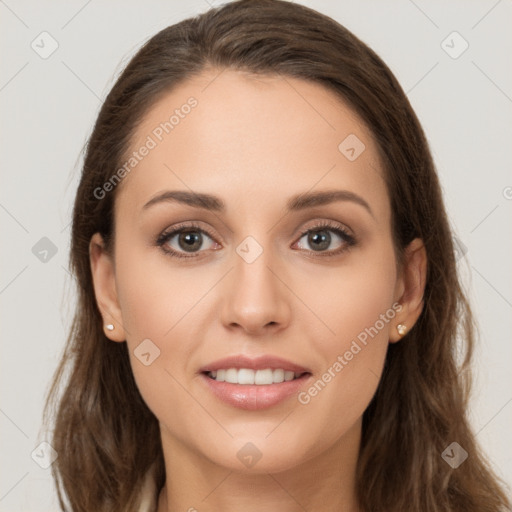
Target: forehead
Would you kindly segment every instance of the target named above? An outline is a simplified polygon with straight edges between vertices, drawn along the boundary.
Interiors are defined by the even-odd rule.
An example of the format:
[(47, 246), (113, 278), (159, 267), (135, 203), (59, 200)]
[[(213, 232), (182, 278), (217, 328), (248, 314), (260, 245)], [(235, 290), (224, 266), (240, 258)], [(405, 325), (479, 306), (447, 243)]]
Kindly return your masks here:
[(117, 202), (129, 205), (131, 209), (139, 209), (156, 193), (169, 189), (190, 190), (223, 196), (235, 211), (251, 207), (262, 209), (263, 203), (282, 206), (283, 198), (314, 189), (344, 188), (365, 196), (385, 215), (387, 196), (377, 147), (371, 133), (353, 110), (333, 92), (317, 83), (281, 75), (257, 75), (231, 70), (209, 69), (181, 84), (158, 100), (145, 116), (134, 135), (128, 157), (134, 152), (138, 153), (136, 161), (124, 178)]

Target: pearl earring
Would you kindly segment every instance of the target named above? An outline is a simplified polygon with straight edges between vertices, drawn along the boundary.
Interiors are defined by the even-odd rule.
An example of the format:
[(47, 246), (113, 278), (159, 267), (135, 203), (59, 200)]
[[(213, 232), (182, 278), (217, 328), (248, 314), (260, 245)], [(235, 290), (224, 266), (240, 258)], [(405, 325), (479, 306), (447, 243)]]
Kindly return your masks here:
[(406, 332), (407, 328), (406, 328), (405, 324), (398, 324), (397, 326), (397, 330), (400, 335), (403, 336)]
[(105, 326), (107, 330), (112, 331), (113, 331), (115, 327), (114, 326), (113, 324), (106, 324)]

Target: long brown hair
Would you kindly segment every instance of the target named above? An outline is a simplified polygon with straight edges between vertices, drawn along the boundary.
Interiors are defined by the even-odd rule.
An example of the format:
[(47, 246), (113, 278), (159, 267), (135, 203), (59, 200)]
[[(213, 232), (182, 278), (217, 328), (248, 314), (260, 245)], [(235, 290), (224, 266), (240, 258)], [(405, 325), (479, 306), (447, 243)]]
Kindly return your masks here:
[[(78, 301), (71, 332), (46, 402), (44, 421), (53, 423), (51, 443), (59, 455), (52, 467), (63, 511), (134, 511), (145, 473), (155, 463), (157, 490), (164, 485), (165, 473), (158, 421), (141, 398), (130, 367), (126, 343), (112, 343), (105, 337), (92, 283), (88, 249), (91, 236), (98, 231), (111, 245), (113, 240), (113, 209), (117, 188), (99, 200), (94, 192), (112, 177), (125, 159), (138, 123), (161, 96), (208, 67), (294, 77), (322, 84), (348, 103), (368, 126), (379, 147), (392, 209), (392, 230), (398, 266), (402, 264), (404, 249), (415, 237), (423, 239), (429, 260), (423, 310), (416, 324), (401, 342), (390, 345), (381, 382), (363, 418), (363, 431), (357, 472), (359, 501), (364, 511), (427, 512), (496, 512), (510, 509), (510, 503), (475, 440), (466, 415), (470, 381), (469, 367), (475, 338), (472, 314), (458, 275), (451, 228), (447, 218), (438, 179), (425, 135), (403, 90), (387, 66), (370, 48), (337, 22), (306, 7), (281, 0), (237, 0), (166, 28), (146, 42), (125, 68), (104, 102), (86, 148), (84, 163), (73, 211), (71, 251), (71, 269), (78, 285)], [(470, 456), (455, 470), (440, 455), (455, 440)], [(457, 351), (464, 356), (457, 362)]]

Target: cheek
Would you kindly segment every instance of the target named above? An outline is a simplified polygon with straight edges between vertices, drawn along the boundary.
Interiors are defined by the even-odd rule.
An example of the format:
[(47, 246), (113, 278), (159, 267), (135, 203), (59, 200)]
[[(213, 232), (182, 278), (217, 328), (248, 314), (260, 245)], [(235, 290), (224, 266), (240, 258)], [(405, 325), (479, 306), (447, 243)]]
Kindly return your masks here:
[[(193, 365), (195, 355), (201, 348), (201, 342), (205, 337), (205, 318), (209, 315), (206, 311), (211, 305), (211, 297), (207, 293), (219, 278), (208, 267), (181, 269), (167, 260), (166, 256), (152, 250), (136, 247), (132, 245), (129, 251), (119, 252), (116, 261), (116, 277), (118, 284), (118, 298), (121, 308), (132, 369), (137, 386), (145, 402), (159, 420), (167, 424), (173, 424), (176, 416), (201, 418), (200, 411), (195, 411), (193, 399), (184, 388), (190, 385), (187, 381), (196, 369)], [(119, 248), (124, 244), (119, 236)]]
[(118, 297), (129, 344), (133, 344), (144, 338), (152, 338), (159, 340), (171, 338), (175, 326), (181, 327), (181, 321), (188, 322), (188, 313), (192, 311), (212, 280), (211, 271), (203, 270), (184, 270), (171, 263), (164, 254), (159, 254), (158, 249), (133, 248), (116, 260), (116, 276), (118, 283)]
[[(374, 325), (387, 310), (392, 307), (396, 281), (396, 271), (393, 247), (384, 239), (382, 244), (376, 244), (370, 249), (355, 251), (347, 260), (347, 264), (335, 269), (321, 270), (309, 281), (318, 283), (316, 287), (310, 287), (309, 300), (313, 301), (314, 306), (320, 317), (331, 330), (331, 340), (328, 344), (331, 352), (341, 349), (360, 333)], [(389, 327), (388, 322), (383, 325), (379, 321), (378, 325), (381, 336), (387, 338)]]
[[(322, 439), (321, 444), (327, 446), (345, 432), (361, 417), (371, 400), (378, 386), (388, 346), (390, 323), (396, 315), (397, 304), (393, 308), (393, 296), (396, 277), (393, 248), (383, 246), (382, 250), (368, 254), (352, 267), (339, 272), (339, 277), (330, 279), (329, 284), (323, 287), (322, 301), (318, 303), (323, 319), (334, 333), (330, 336), (324, 336), (315, 342), (317, 353), (321, 353), (324, 364), (312, 382), (298, 398), (311, 422), (311, 426)], [(325, 422), (326, 417), (333, 421)]]

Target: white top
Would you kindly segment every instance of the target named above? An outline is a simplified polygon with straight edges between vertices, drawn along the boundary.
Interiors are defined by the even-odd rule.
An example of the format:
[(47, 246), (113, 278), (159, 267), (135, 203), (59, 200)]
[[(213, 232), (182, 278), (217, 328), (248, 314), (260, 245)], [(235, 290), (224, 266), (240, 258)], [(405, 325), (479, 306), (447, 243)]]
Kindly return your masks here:
[(139, 508), (139, 512), (156, 512), (158, 503), (157, 502), (157, 492), (156, 485), (153, 472), (153, 468), (152, 466), (148, 472), (147, 472), (140, 496)]

